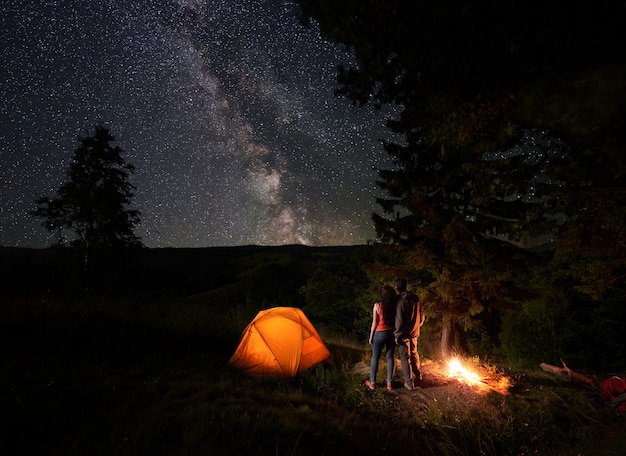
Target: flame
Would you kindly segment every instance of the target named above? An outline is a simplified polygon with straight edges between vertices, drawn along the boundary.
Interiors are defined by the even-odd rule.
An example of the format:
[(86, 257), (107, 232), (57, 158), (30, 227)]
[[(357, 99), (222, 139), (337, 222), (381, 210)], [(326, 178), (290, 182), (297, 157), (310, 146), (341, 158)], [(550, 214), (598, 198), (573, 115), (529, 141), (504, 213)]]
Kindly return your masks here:
[(500, 372), (493, 366), (483, 364), (474, 359), (464, 360), (459, 357), (453, 357), (439, 364), (439, 371), (440, 375), (445, 376), (447, 366), (447, 376), (473, 388), (478, 393), (485, 393), (489, 391), (494, 391), (504, 395), (508, 394), (512, 379)]
[(468, 384), (473, 386), (484, 385), (482, 378), (475, 372), (463, 366), (462, 362), (457, 358), (453, 358), (448, 361), (449, 377), (454, 378), (460, 381)]

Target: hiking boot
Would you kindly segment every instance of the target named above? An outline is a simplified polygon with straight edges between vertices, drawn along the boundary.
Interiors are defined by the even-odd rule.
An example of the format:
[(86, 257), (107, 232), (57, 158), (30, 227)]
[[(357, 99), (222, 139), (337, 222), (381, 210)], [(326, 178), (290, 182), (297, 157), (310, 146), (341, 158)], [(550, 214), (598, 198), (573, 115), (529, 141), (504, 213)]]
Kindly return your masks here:
[(391, 382), (387, 382), (387, 390), (390, 391), (394, 388), (392, 388), (392, 384)]
[(410, 383), (406, 382), (405, 381), (404, 386), (405, 388), (411, 391), (413, 390), (413, 386)]
[(365, 382), (365, 386), (370, 390), (374, 390), (375, 388), (375, 384), (370, 382), (370, 381), (368, 378)]

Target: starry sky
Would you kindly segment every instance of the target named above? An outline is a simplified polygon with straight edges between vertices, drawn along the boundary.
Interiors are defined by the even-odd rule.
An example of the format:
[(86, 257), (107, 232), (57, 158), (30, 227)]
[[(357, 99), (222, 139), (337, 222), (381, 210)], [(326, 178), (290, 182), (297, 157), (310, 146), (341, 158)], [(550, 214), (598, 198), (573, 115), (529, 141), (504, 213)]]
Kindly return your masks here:
[(297, 7), (285, 0), (3, 0), (0, 9), (0, 245), (39, 248), (49, 246), (55, 239), (29, 214), (38, 196), (53, 196), (65, 180), (70, 160), (82, 137), (91, 136), (97, 123), (108, 127), (135, 170), (129, 181), (137, 187), (131, 207), (143, 214), (136, 233), (147, 247), (209, 247), (213, 246), (305, 244), (314, 246), (362, 244), (375, 237), (371, 216), (380, 190), (376, 187), (377, 169), (392, 166), (379, 141), (389, 136), (384, 123), (394, 112), (357, 107), (334, 95), (336, 66), (351, 59), (344, 49), (321, 38), (316, 28), (305, 28), (298, 22)]

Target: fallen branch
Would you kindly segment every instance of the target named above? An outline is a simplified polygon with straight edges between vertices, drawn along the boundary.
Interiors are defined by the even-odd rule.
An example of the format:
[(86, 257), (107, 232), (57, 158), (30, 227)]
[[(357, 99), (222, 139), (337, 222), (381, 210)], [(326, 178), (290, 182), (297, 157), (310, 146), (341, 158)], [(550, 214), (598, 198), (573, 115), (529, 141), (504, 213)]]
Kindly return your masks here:
[(552, 373), (565, 376), (569, 376), (568, 375), (567, 371), (563, 368), (562, 368), (552, 365), (544, 363), (540, 363), (540, 366), (542, 370)]
[(591, 377), (576, 372), (567, 367), (567, 366), (561, 358), (562, 367), (555, 366), (544, 363), (540, 363), (540, 366), (544, 371), (568, 377), (571, 381), (582, 384), (591, 386), (592, 388), (596, 389), (595, 383), (595, 379)]

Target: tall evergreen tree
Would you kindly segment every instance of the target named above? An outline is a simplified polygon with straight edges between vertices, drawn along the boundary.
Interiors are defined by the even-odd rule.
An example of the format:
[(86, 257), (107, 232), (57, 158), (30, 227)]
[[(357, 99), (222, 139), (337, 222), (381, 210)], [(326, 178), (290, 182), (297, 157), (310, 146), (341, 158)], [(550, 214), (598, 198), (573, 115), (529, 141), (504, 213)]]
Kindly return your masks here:
[(115, 140), (107, 127), (97, 125), (93, 136), (82, 138), (79, 146), (75, 151), (67, 175), (67, 181), (62, 184), (53, 198), (42, 196), (36, 200), (37, 208), (31, 213), (42, 220), (42, 225), (49, 231), (56, 234), (59, 245), (69, 245), (77, 248), (83, 252), (84, 266), (88, 270), (89, 252), (110, 252), (141, 245), (140, 240), (134, 233), (134, 229), (140, 222), (140, 211), (128, 208), (134, 194), (135, 187), (129, 182), (130, 175), (134, 172), (134, 167), (123, 159), (123, 151), (120, 147), (110, 144)]
[(41, 197), (36, 200), (38, 207), (32, 214), (43, 219), (42, 224), (47, 230), (56, 234), (60, 240), (64, 240), (68, 230), (76, 236), (68, 242), (74, 245), (87, 246), (95, 248), (136, 246), (140, 240), (134, 233), (134, 227), (140, 223), (140, 212), (127, 208), (131, 201), (135, 187), (129, 181), (129, 177), (134, 171), (134, 166), (125, 162), (122, 157), (123, 151), (120, 147), (111, 145), (114, 140), (108, 129), (103, 126), (96, 126), (94, 136), (81, 139), (79, 147), (75, 151), (68, 173), (68, 180), (62, 184), (54, 198)]

